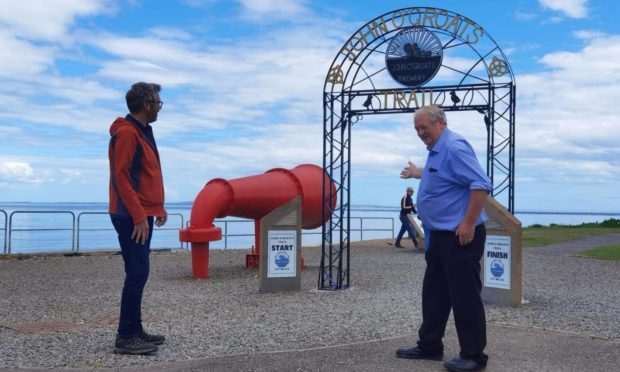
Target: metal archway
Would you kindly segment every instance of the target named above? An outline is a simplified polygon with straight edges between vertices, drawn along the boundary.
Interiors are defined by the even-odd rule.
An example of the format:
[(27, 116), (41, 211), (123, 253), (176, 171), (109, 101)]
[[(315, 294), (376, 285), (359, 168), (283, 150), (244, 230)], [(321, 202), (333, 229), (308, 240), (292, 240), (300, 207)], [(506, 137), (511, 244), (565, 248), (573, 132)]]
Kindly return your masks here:
[[(329, 212), (333, 217), (322, 225), (322, 250), (318, 289), (335, 290), (349, 287), (351, 158), (351, 127), (366, 115), (412, 113), (419, 107), (430, 104), (440, 105), (446, 111), (478, 111), (487, 133), (487, 154), (486, 171), (493, 184), (493, 196), (514, 213), (515, 102), (516, 89), (513, 73), (505, 55), (488, 33), (480, 26), (468, 18), (448, 10), (426, 7), (411, 7), (386, 13), (370, 21), (359, 29), (348, 39), (332, 62), (325, 81), (323, 98), (324, 120), (323, 167), (336, 185), (335, 191), (324, 189), (324, 213)], [(399, 55), (432, 58), (437, 63), (435, 71), (425, 71), (424, 59), (408, 64), (411, 69), (401, 75), (387, 64)], [(429, 85), (430, 80), (443, 82), (435, 86)], [(333, 198), (338, 199), (335, 208), (330, 208)]]

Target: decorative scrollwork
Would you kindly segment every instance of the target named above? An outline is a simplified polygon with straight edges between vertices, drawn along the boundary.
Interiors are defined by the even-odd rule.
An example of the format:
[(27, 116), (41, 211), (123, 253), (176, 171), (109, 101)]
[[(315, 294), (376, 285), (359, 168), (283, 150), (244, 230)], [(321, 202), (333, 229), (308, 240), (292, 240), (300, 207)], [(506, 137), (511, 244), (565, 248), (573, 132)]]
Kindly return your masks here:
[(337, 84), (343, 84), (344, 82), (343, 77), (344, 75), (340, 65), (335, 65), (335, 66), (331, 68), (326, 79), (328, 83)]
[(494, 57), (493, 57), (492, 61), (489, 66), (489, 75), (493, 77), (498, 77), (504, 75), (508, 73), (508, 66), (507, 62), (503, 59), (499, 58), (496, 56)]

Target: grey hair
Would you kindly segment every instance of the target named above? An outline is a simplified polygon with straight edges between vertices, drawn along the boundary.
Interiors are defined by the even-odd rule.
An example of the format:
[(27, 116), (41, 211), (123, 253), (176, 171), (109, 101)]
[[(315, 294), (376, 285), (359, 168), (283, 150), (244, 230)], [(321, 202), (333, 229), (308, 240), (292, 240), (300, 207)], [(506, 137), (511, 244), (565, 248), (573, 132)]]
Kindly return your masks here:
[(435, 105), (430, 105), (428, 106), (424, 106), (418, 109), (414, 114), (414, 120), (418, 115), (422, 113), (426, 113), (433, 124), (437, 122), (441, 122), (447, 126), (447, 119), (445, 114), (443, 110), (439, 106)]
[(139, 82), (132, 85), (130, 89), (126, 94), (126, 101), (128, 109), (132, 113), (138, 113), (141, 111), (142, 107), (145, 102), (151, 102), (155, 99), (155, 95), (161, 91), (161, 87), (159, 84), (151, 83)]

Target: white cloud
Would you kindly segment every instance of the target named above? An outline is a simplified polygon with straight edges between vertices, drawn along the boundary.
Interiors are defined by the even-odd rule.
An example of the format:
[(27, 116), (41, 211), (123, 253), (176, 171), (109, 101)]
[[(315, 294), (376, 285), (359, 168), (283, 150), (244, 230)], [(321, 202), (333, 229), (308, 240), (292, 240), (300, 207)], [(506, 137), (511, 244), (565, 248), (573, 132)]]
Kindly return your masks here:
[(6, 122), (27, 122), (36, 124), (44, 128), (63, 127), (67, 129), (72, 129), (85, 132), (91, 132), (106, 133), (108, 124), (120, 113), (105, 107), (89, 106), (88, 110), (84, 110), (84, 106), (77, 104), (66, 103), (38, 104), (34, 102), (30, 102), (24, 99), (19, 99), (20, 105), (9, 107), (0, 112), (0, 119)]
[(517, 127), (518, 158), (522, 165), (517, 172), (530, 172), (543, 179), (565, 180), (571, 177), (582, 177), (599, 182), (618, 182), (620, 178), (620, 151), (617, 146), (620, 136), (620, 128), (617, 123), (620, 112), (616, 97), (620, 97), (620, 67), (615, 63), (620, 57), (620, 36), (607, 36), (597, 37), (593, 35), (582, 50), (575, 52), (560, 52), (550, 53), (541, 58), (541, 63), (545, 64), (549, 71), (518, 76)]
[(529, 11), (516, 10), (514, 14), (515, 18), (516, 19), (520, 21), (530, 21), (536, 19), (538, 16), (538, 14), (533, 12)]
[(170, 27), (157, 27), (149, 30), (151, 34), (158, 38), (165, 39), (190, 40), (194, 37), (184, 30), (176, 28)]
[(620, 66), (614, 59), (620, 57), (620, 35), (612, 35), (604, 37), (593, 37), (583, 49), (577, 52), (558, 52), (545, 55), (540, 61), (549, 67), (553, 72), (555, 78), (564, 83), (569, 84), (579, 83), (589, 87), (593, 87), (603, 85), (603, 87), (610, 87), (612, 82), (617, 82), (620, 78)]
[(43, 3), (39, 1), (28, 1), (0, 0), (0, 24), (11, 30), (19, 38), (53, 41), (58, 41), (64, 38), (68, 28), (72, 25), (77, 17), (97, 14), (103, 12), (110, 12), (113, 8), (110, 0), (47, 0)]
[(565, 15), (572, 18), (584, 18), (588, 16), (588, 10), (587, 6), (588, 0), (539, 0), (539, 2), (542, 7), (561, 12)]
[(112, 12), (114, 8), (110, 0), (86, 0), (82, 1), (54, 0), (39, 2), (0, 0), (0, 53), (2, 60), (0, 67), (0, 76), (2, 83), (0, 94), (3, 98), (4, 107), (0, 117), (20, 120), (32, 118), (34, 112), (39, 116), (34, 122), (62, 125), (73, 120), (64, 120), (60, 123), (54, 123), (53, 117), (65, 110), (78, 111), (80, 106), (111, 98), (117, 98), (118, 93), (103, 86), (98, 82), (87, 78), (62, 76), (54, 65), (70, 45), (66, 43), (71, 40), (70, 29), (79, 17)]
[(125, 84), (138, 80), (157, 81), (163, 85), (162, 98), (166, 101), (166, 89), (171, 88), (184, 88), (186, 92), (176, 96), (172, 106), (166, 105), (162, 117), (160, 127), (162, 131), (188, 131), (194, 128), (215, 128), (232, 123), (260, 121), (268, 117), (280, 121), (285, 117), (303, 115), (296, 120), (320, 120), (321, 92), (328, 66), (339, 48), (338, 41), (329, 36), (333, 30), (318, 25), (294, 27), (284, 34), (278, 30), (266, 34), (260, 39), (240, 39), (220, 45), (216, 44), (204, 45), (194, 41), (174, 40), (163, 40), (151, 37), (117, 37), (113, 35), (93, 35), (87, 39), (89, 44), (102, 49), (114, 57), (110, 60), (102, 62), (102, 69), (96, 74), (102, 78), (121, 81)]
[(23, 183), (37, 183), (41, 181), (34, 177), (34, 171), (30, 164), (26, 162), (16, 161), (2, 161), (0, 164), (0, 181)]
[[(568, 183), (575, 182), (575, 179), (582, 180), (586, 179), (591, 183), (607, 183), (611, 179), (617, 179), (620, 171), (620, 166), (611, 164), (608, 162), (600, 160), (582, 160), (578, 161), (570, 160), (564, 160), (561, 158), (537, 158), (530, 157), (519, 160), (518, 165), (529, 169), (533, 169), (548, 170), (539, 173), (531, 173), (529, 181), (541, 181), (564, 182)], [(553, 169), (553, 175), (548, 172), (549, 169)]]
[(0, 77), (9, 78), (14, 78), (22, 76), (30, 76), (43, 72), (53, 64), (54, 48), (45, 46), (37, 46), (29, 42), (18, 39), (14, 37), (6, 31), (0, 30), (0, 55), (2, 55), (2, 63), (0, 63)]
[(0, 190), (7, 190), (11, 192), (2, 194), (0, 200), (9, 201), (74, 201), (78, 200), (93, 201), (104, 201), (107, 196), (108, 168), (107, 159), (95, 159), (83, 157), (39, 156), (0, 156)]
[(308, 2), (304, 0), (237, 0), (242, 7), (242, 16), (247, 19), (258, 21), (265, 21), (275, 19), (291, 20), (295, 17), (300, 17), (304, 15), (308, 15), (310, 11), (306, 4)]
[(66, 184), (78, 182), (79, 183), (81, 179), (82, 173), (80, 170), (76, 169), (69, 169), (61, 168), (60, 170), (59, 168), (59, 173), (62, 178), (58, 179), (61, 184)]
[(573, 32), (573, 34), (576, 38), (584, 40), (588, 40), (607, 37), (608, 35), (598, 30), (578, 30)]

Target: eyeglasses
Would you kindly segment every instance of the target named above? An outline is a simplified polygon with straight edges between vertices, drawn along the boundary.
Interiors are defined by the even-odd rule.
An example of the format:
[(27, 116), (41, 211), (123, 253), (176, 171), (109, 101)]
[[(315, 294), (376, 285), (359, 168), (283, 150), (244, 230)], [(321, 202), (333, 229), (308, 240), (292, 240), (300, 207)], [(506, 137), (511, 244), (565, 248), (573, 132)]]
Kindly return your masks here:
[(147, 101), (150, 103), (154, 104), (158, 104), (159, 109), (161, 109), (163, 105), (164, 102), (162, 101)]

